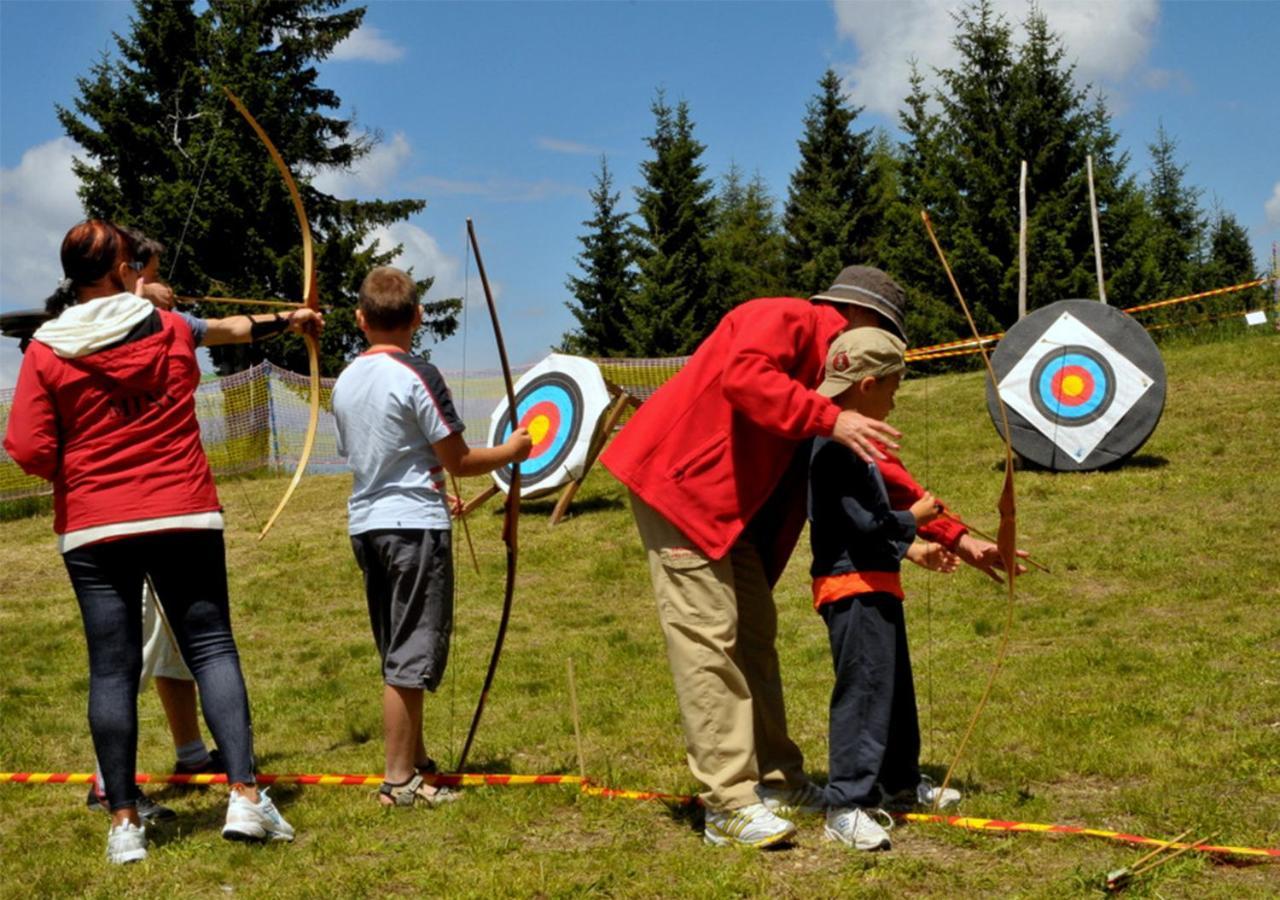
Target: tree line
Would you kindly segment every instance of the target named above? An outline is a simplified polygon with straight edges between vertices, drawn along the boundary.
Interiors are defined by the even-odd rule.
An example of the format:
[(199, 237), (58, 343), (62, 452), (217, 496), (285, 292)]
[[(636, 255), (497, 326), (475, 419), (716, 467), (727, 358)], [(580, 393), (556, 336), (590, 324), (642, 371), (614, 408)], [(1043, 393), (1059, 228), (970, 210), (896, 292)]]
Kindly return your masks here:
[[(956, 67), (936, 71), (932, 89), (918, 70), (899, 116), (901, 139), (863, 127), (835, 72), (824, 72), (803, 116), (798, 163), (781, 204), (761, 177), (734, 165), (714, 181), (707, 173), (689, 104), (657, 94), (633, 209), (624, 210), (607, 158), (599, 161), (580, 247), (566, 285), (576, 325), (562, 340), (562, 350), (593, 356), (664, 356), (690, 353), (729, 308), (753, 296), (813, 294), (851, 262), (877, 265), (894, 275), (909, 292), (908, 333), (916, 346), (964, 335), (948, 286), (919, 224), (918, 210), (928, 208), (982, 327), (998, 331), (1016, 318), (1018, 164), (1029, 161), (1030, 308), (1068, 297), (1096, 297), (1085, 169), (1086, 154), (1093, 158), (1109, 298), (1121, 306), (1253, 278), (1255, 265), (1246, 232), (1226, 209), (1203, 210), (1200, 191), (1188, 183), (1171, 135), (1157, 131), (1145, 182), (1132, 173), (1100, 93), (1075, 87), (1065, 48), (1042, 12), (1031, 6), (1020, 36), (985, 0), (976, 0), (955, 15)], [(81, 77), (71, 106), (57, 108), (61, 125), (84, 152), (74, 165), (86, 214), (136, 226), (169, 244), (162, 274), (180, 293), (201, 296), (300, 298), (301, 256), (290, 200), (257, 139), (232, 112), (219, 88), (233, 84), (298, 177), (314, 234), (321, 294), (328, 308), (320, 367), (332, 375), (362, 346), (353, 313), (359, 282), (370, 267), (392, 261), (402, 248), (371, 245), (373, 232), (422, 210), (424, 199), (355, 201), (319, 190), (307, 174), (357, 166), (381, 137), (336, 114), (342, 100), (320, 83), (316, 64), (360, 26), (366, 11), (339, 0), (135, 0), (131, 29)], [(294, 338), (214, 350), (214, 362), (223, 374), (266, 358), (292, 369), (305, 368), (305, 348)], [(458, 326), (459, 298), (428, 302), (426, 339), (448, 337)], [(206, 300), (195, 311), (224, 316), (235, 311)]]
[(601, 157), (576, 266), (566, 285), (577, 326), (563, 337), (562, 349), (584, 355), (653, 357), (688, 354), (731, 306), (756, 296), (809, 296), (828, 286), (842, 267), (855, 263), (877, 265), (894, 275), (910, 295), (907, 330), (914, 345), (942, 342), (968, 334), (947, 281), (920, 223), (919, 210), (927, 208), (983, 330), (1000, 331), (1017, 320), (1019, 161), (1028, 161), (1028, 310), (1062, 299), (1098, 297), (1085, 158), (1092, 157), (1108, 298), (1119, 306), (1183, 295), (1253, 279), (1257, 272), (1247, 233), (1232, 214), (1218, 206), (1206, 213), (1176, 156), (1176, 141), (1160, 127), (1151, 144), (1148, 178), (1140, 183), (1118, 143), (1102, 93), (1074, 85), (1074, 67), (1043, 12), (1031, 6), (1021, 35), (984, 0), (977, 0), (955, 14), (956, 66), (935, 71), (934, 89), (916, 68), (899, 120), (902, 139), (894, 142), (883, 130), (858, 128), (861, 109), (848, 102), (836, 72), (825, 71), (804, 113), (798, 160), (780, 212), (765, 182), (732, 165), (716, 185), (707, 177), (688, 102), (670, 103), (661, 91), (651, 105), (655, 123), (632, 214), (624, 212), (607, 159)]

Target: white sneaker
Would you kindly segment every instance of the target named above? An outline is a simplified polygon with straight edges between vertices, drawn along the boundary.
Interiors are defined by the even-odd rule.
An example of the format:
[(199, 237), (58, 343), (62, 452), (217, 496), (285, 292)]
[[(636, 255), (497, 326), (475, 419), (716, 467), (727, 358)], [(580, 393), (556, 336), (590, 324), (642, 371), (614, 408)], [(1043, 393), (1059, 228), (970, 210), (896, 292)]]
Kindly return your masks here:
[(222, 835), (226, 840), (253, 840), (293, 841), (295, 834), (294, 829), (285, 821), (264, 789), (260, 789), (258, 803), (254, 803), (241, 793), (233, 791), (230, 796)]
[(759, 784), (756, 788), (756, 793), (763, 805), (776, 814), (784, 817), (800, 814), (819, 814), (827, 811), (823, 790), (811, 782), (806, 782), (798, 788), (780, 788)]
[(770, 846), (789, 839), (795, 835), (796, 829), (793, 823), (776, 815), (761, 802), (740, 809), (717, 811), (707, 810), (704, 833), (706, 843), (717, 846), (724, 846), (732, 844), (760, 848)]
[(869, 808), (848, 807), (829, 810), (826, 817), (825, 835), (829, 839), (835, 840), (860, 850), (874, 851), (891, 849), (891, 842), (886, 828), (876, 821), (876, 817), (882, 817), (888, 828), (892, 828), (892, 818), (882, 810)]
[(110, 828), (107, 845), (107, 856), (110, 863), (121, 864), (143, 861), (147, 856), (147, 846), (145, 826), (139, 826), (126, 821)]
[(948, 787), (944, 789), (935, 786), (932, 780), (926, 776), (922, 776), (916, 791), (916, 797), (919, 805), (932, 808), (943, 809), (953, 806), (958, 803), (961, 798), (961, 793), (957, 790)]

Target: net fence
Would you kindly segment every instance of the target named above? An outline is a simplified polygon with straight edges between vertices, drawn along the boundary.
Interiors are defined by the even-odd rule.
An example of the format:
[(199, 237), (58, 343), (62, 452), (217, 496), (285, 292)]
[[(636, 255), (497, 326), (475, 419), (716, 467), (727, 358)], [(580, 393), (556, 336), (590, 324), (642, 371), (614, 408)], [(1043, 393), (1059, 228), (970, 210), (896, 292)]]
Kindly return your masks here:
[[(195, 403), (203, 444), (215, 476), (236, 475), (259, 471), (291, 472), (298, 463), (309, 419), (309, 377), (265, 363), (228, 376), (208, 378), (197, 387)], [(467, 426), (469, 444), (486, 445), (490, 416), (505, 396), (505, 385), (500, 370), (445, 371), (441, 371), (451, 391), (457, 412)], [(683, 365), (685, 359), (597, 359), (606, 379), (640, 399), (648, 398)], [(336, 379), (325, 378), (321, 380), (320, 412), (313, 451), (308, 467), (308, 473), (338, 473), (346, 470), (338, 451), (336, 426), (332, 412), (332, 390)], [(0, 502), (44, 495), (52, 492), (48, 481), (25, 474), (5, 451), (0, 448)], [(7, 431), (13, 410), (14, 389), (0, 389), (0, 434)], [(518, 380), (533, 364), (513, 368), (513, 378)]]

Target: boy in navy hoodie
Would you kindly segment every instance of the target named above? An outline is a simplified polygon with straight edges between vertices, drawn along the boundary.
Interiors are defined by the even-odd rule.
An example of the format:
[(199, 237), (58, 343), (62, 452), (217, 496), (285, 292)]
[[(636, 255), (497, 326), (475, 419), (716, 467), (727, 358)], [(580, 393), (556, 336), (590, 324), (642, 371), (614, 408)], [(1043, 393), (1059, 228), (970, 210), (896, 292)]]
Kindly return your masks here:
[[(826, 791), (826, 836), (862, 850), (889, 850), (891, 818), (877, 808), (884, 797), (911, 791), (918, 803), (933, 805), (940, 790), (919, 773), (920, 736), (904, 618), (900, 566), (903, 557), (935, 571), (953, 572), (961, 560), (989, 573), (999, 557), (995, 544), (975, 539), (956, 521), (940, 517), (941, 505), (914, 481), (894, 454), (870, 464), (830, 438), (817, 438), (813, 444), (809, 480), (809, 511), (814, 605), (828, 626), (836, 679), (830, 703), (829, 782)], [(820, 394), (833, 398), (839, 406), (882, 421), (889, 415), (905, 366), (905, 341), (880, 328), (862, 327), (844, 332), (830, 347)], [(938, 805), (951, 806), (961, 798), (957, 791), (947, 788)]]

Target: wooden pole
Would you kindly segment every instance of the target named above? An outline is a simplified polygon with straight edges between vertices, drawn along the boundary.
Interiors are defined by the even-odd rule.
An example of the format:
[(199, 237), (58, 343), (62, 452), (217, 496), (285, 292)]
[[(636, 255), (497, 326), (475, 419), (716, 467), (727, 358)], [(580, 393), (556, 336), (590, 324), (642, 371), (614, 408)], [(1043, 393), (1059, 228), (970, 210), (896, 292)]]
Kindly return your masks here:
[(1107, 303), (1104, 280), (1099, 220), (1094, 185), (1091, 154), (1086, 159), (1087, 175), (1091, 212), (1092, 229), (1099, 297), (1100, 302)]
[(458, 514), (458, 518), (464, 518), (475, 509), (482, 505), (499, 492), (499, 488), (495, 485), (491, 484), (489, 487), (466, 503)]
[(576, 690), (576, 681), (572, 656), (567, 661), (568, 676), (572, 719), (575, 738), (577, 757), (581, 777), (586, 780), (585, 761), (581, 736), (579, 709)]
[(1019, 279), (1018, 316), (1019, 320), (1025, 317), (1027, 313), (1027, 224), (1026, 187), (1028, 167), (1027, 162), (1023, 159), (1021, 166), (1019, 194), (1020, 208), (1019, 253)]
[(573, 498), (585, 479), (608, 438), (633, 398), (623, 390), (617, 387), (614, 401), (602, 425), (595, 436), (582, 470), (581, 476), (568, 484), (562, 492), (552, 513), (548, 527), (554, 527), (564, 516)]

